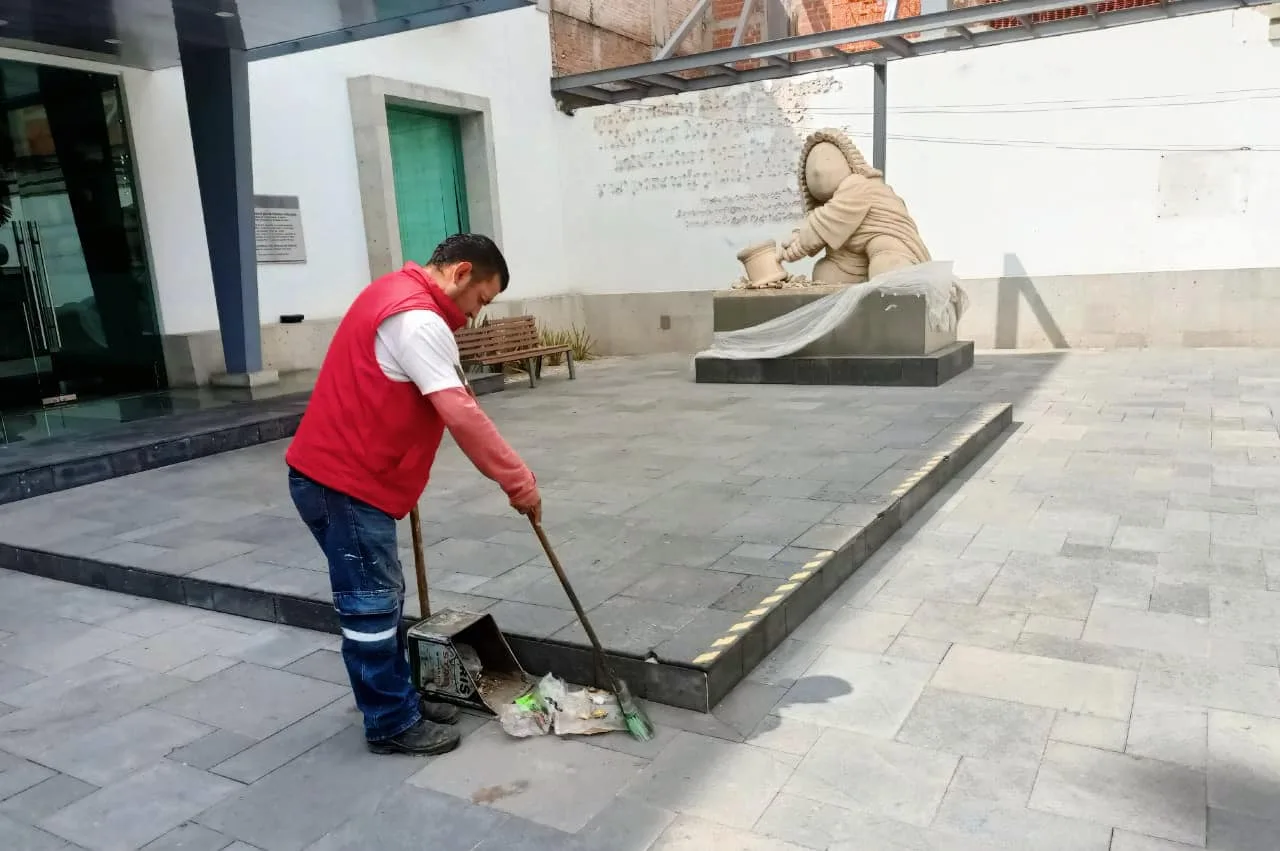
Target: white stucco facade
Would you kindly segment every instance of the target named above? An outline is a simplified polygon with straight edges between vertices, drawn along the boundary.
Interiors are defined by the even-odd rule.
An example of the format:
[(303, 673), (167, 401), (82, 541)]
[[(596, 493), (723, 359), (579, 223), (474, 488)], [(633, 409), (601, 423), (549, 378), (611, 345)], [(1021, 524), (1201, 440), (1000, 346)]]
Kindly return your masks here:
[[(904, 197), (936, 259), (954, 260), (958, 275), (970, 281), (975, 310), (962, 330), (983, 345), (1139, 345), (1280, 343), (1280, 296), (1270, 284), (1280, 263), (1280, 49), (1270, 41), (1267, 15), (1243, 10), (896, 62), (889, 66), (888, 182)], [(292, 312), (330, 326), (372, 276), (348, 80), (369, 76), (485, 100), (490, 114), (500, 240), (514, 273), (510, 297), (523, 309), (589, 324), (594, 337), (631, 336), (615, 350), (696, 346), (712, 291), (725, 288), (742, 272), (734, 254), (753, 241), (787, 238), (799, 217), (795, 161), (806, 133), (824, 126), (846, 129), (871, 159), (872, 83), (870, 70), (860, 69), (562, 114), (550, 96), (551, 51), (546, 12), (531, 8), (252, 63), (250, 67), (255, 192), (299, 198), (307, 262), (258, 266), (262, 323)], [(217, 318), (180, 69), (148, 72), (72, 63), (122, 74), (163, 333), (169, 337), (204, 335), (206, 359), (215, 358)], [(994, 320), (1008, 280), (1027, 282), (1044, 305), (1011, 333)], [(284, 358), (286, 368), (319, 359), (326, 338), (322, 329), (302, 354)], [(644, 336), (659, 324), (686, 321), (679, 339)], [(51, 59), (5, 51), (0, 55), (32, 62)]]
[[(905, 198), (934, 257), (954, 260), (960, 276), (979, 279), (1007, 274), (1015, 261), (1029, 275), (1078, 275), (1280, 266), (1280, 242), (1274, 238), (1280, 200), (1280, 51), (1269, 42), (1267, 17), (1245, 10), (895, 62), (889, 66), (888, 182)], [(567, 231), (585, 234), (583, 270), (608, 269), (607, 279), (582, 280), (583, 289), (625, 292), (721, 288), (742, 272), (733, 254), (751, 242), (789, 237), (794, 216), (769, 216), (796, 192), (797, 155), (807, 132), (829, 126), (847, 130), (871, 159), (872, 76), (867, 68), (759, 85), (583, 111), (562, 128), (575, 169), (565, 175)], [(729, 225), (752, 202), (761, 221)], [(710, 182), (683, 179), (690, 170), (710, 175)]]

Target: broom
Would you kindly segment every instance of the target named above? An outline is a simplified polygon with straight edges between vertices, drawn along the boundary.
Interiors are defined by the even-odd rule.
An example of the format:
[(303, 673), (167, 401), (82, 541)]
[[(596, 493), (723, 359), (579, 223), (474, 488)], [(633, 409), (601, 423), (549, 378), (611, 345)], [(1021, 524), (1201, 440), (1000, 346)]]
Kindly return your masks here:
[(531, 516), (530, 521), (545, 553), (565, 591), (593, 647), (596, 660), (608, 679), (610, 687), (617, 697), (628, 730), (635, 739), (644, 742), (651, 740), (654, 734), (653, 725), (634, 699), (626, 683), (619, 679), (608, 664), (602, 647), (547, 537), (538, 520)]

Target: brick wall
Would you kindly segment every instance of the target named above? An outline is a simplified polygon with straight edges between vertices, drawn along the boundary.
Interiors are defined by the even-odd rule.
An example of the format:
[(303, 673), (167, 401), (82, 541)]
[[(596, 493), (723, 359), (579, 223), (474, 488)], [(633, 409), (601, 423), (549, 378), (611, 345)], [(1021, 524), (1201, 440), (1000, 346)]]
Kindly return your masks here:
[[(560, 75), (646, 62), (696, 4), (696, 0), (552, 0), (551, 28), (555, 74)], [(883, 21), (887, 0), (799, 0), (792, 4), (791, 34), (800, 35), (844, 29)], [(678, 55), (730, 46), (743, 6), (743, 0), (712, 0), (709, 16), (692, 31), (677, 51)], [(759, 43), (764, 26), (764, 2), (756, 2), (743, 39), (745, 43)], [(1158, 4), (1160, 0), (1105, 0), (1096, 5), (1101, 13), (1134, 7)], [(1084, 5), (1032, 16), (1033, 24), (1088, 14)], [(898, 0), (897, 18), (909, 18), (921, 13), (921, 0)], [(997, 3), (1001, 0), (948, 0), (948, 9)], [(995, 18), (987, 24), (994, 29), (1021, 26), (1020, 22), (1011, 18)], [(874, 41), (838, 45), (845, 52), (876, 48)], [(792, 61), (814, 57), (814, 53), (792, 55)], [(751, 67), (751, 63), (739, 63), (741, 68)]]
[[(554, 0), (551, 4), (550, 25), (553, 56), (553, 72), (558, 76), (616, 67), (648, 61), (653, 58), (655, 51), (680, 24), (696, 4), (696, 0)], [(710, 49), (709, 30), (705, 23), (700, 23), (682, 40), (677, 56)]]

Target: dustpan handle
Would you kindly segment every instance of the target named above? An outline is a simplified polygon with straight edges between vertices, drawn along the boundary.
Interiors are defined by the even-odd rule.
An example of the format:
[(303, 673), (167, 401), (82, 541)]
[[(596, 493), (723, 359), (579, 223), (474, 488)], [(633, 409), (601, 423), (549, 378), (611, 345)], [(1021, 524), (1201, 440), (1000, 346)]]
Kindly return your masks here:
[(410, 512), (410, 521), (414, 561), (420, 617), (425, 619), (430, 617), (430, 609), (427, 580), (427, 575), (419, 509), (415, 504)]

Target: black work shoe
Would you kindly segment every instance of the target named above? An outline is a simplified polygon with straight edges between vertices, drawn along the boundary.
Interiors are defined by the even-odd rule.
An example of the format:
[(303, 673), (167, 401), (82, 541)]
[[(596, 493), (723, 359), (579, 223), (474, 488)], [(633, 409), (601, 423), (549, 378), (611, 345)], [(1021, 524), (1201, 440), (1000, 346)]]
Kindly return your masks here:
[(450, 752), (458, 746), (461, 736), (457, 730), (439, 725), (425, 718), (404, 732), (390, 739), (367, 742), (370, 752), (377, 754), (438, 755)]
[(456, 706), (446, 703), (429, 701), (420, 697), (419, 704), (420, 711), (423, 717), (438, 724), (456, 724), (460, 717), (460, 711)]

